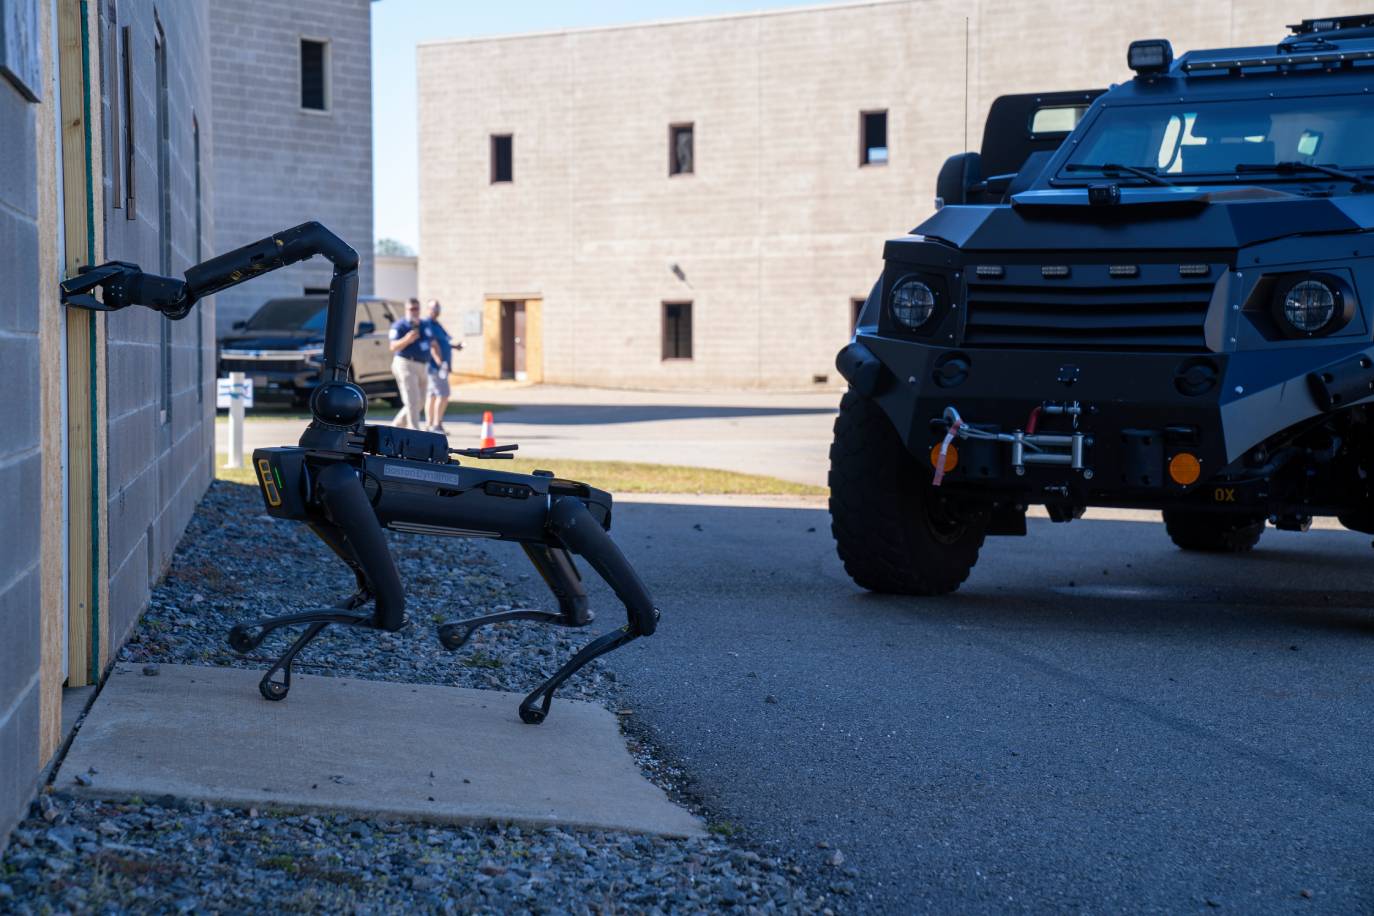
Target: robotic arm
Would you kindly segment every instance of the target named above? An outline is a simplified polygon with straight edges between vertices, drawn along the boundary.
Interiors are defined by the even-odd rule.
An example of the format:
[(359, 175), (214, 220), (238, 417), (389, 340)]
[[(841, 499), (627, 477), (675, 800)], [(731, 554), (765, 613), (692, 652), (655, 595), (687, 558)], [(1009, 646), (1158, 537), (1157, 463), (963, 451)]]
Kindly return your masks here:
[(325, 332), (322, 381), (311, 395), (312, 421), (296, 447), (257, 449), (252, 459), (269, 515), (306, 523), (356, 575), (357, 590), (337, 606), (235, 625), (228, 636), (231, 647), (244, 654), (255, 649), (277, 628), (303, 625), (306, 629), (264, 675), (258, 688), (267, 700), (286, 698), (294, 657), (329, 624), (395, 631), (406, 625), (404, 592), (383, 528), (439, 536), (491, 538), (519, 542), (559, 603), (559, 611), (517, 610), (443, 624), (437, 634), (445, 648), (459, 650), (479, 627), (506, 620), (531, 620), (580, 628), (593, 620), (572, 554), (582, 555), (626, 605), (627, 624), (591, 642), (523, 700), (518, 713), (527, 724), (543, 722), (557, 688), (590, 660), (655, 630), (659, 614), (640, 578), (608, 535), (612, 495), (577, 482), (556, 479), (547, 471), (525, 476), (460, 466), (449, 454), (483, 458), (509, 457), (514, 446), (476, 450), (451, 450), (444, 435), (365, 424), (366, 395), (349, 380), (358, 282), (356, 251), (319, 223), (310, 221), (189, 268), (182, 280), (148, 274), (134, 264), (114, 261), (89, 269), (62, 283), (64, 305), (109, 312), (140, 304), (175, 320), (184, 318), (199, 299), (268, 272), (321, 254), (333, 264)]

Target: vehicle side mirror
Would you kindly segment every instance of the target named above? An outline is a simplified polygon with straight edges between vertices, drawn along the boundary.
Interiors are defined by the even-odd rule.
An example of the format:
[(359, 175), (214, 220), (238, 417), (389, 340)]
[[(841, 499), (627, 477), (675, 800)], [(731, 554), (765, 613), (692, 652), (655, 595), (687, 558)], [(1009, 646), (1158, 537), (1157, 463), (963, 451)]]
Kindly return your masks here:
[(375, 332), (376, 328), (375, 324), (370, 321), (362, 321), (358, 323), (357, 330), (357, 336), (361, 337)]
[(981, 155), (975, 152), (966, 152), (949, 157), (942, 167), (937, 178), (936, 199), (936, 209), (946, 205), (962, 205), (970, 202), (970, 192), (981, 180)]
[(246, 327), (246, 321), (242, 320), (238, 320), (233, 322), (231, 326), (231, 330), (241, 330)]

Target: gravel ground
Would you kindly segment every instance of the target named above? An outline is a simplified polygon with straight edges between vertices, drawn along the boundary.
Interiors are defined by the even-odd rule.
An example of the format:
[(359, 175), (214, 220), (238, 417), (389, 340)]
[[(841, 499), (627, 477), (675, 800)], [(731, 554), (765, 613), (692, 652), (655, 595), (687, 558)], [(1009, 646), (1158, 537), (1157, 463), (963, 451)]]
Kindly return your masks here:
[[(830, 913), (847, 909), (856, 873), (836, 850), (820, 873), (790, 857), (757, 852), (724, 821), (697, 810), (717, 825), (705, 839), (675, 840), (618, 833), (523, 829), (508, 825), (457, 827), (358, 819), (345, 815), (215, 807), (166, 796), (154, 800), (94, 801), (46, 793), (15, 832), (0, 864), (0, 913), (97, 912), (495, 912), (574, 913), (719, 911)], [(163, 582), (155, 589), (148, 611), (120, 655), (120, 661), (261, 667), (288, 637), (278, 635), (246, 659), (229, 650), (223, 639), (232, 622), (307, 609), (306, 597), (328, 604), (351, 591), (352, 577), (306, 528), (264, 516), (255, 488), (216, 482), (202, 502)], [(589, 633), (528, 625), (502, 625), (479, 632), (464, 651), (450, 654), (437, 644), (434, 623), (505, 608), (530, 584), (503, 579), (500, 565), (472, 542), (393, 535), (392, 544), (407, 591), (412, 625), (394, 635), (332, 628), (297, 659), (300, 670), (318, 674), (527, 691), (589, 637)], [(595, 700), (617, 708), (618, 685), (612, 672), (595, 662), (562, 688), (558, 696)], [(682, 801), (682, 773), (640, 736), (630, 744), (646, 773)]]

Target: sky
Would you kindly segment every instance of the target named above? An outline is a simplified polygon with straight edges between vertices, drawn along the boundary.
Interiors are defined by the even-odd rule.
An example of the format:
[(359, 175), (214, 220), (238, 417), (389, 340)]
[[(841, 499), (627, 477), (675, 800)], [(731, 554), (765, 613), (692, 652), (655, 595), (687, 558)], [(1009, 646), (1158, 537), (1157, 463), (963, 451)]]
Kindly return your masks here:
[(372, 4), (374, 168), (374, 238), (392, 238), (418, 251), (418, 216), (415, 46), (420, 42), (450, 38), (471, 38), (570, 28), (580, 28), (815, 5), (821, 0), (581, 0), (505, 0), (493, 3), (477, 3), (470, 0), (380, 0)]

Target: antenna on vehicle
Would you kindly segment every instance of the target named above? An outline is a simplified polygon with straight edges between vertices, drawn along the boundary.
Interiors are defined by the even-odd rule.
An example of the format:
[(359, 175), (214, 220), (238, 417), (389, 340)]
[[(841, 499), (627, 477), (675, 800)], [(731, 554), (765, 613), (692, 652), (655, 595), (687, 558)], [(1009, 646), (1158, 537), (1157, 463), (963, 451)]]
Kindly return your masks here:
[(964, 141), (963, 150), (968, 151), (969, 92), (969, 76), (970, 70), (969, 55), (970, 41), (969, 37), (970, 27), (969, 17), (965, 16), (965, 27), (964, 96)]

